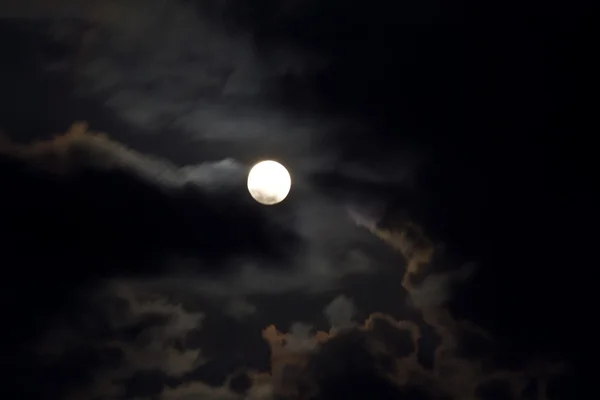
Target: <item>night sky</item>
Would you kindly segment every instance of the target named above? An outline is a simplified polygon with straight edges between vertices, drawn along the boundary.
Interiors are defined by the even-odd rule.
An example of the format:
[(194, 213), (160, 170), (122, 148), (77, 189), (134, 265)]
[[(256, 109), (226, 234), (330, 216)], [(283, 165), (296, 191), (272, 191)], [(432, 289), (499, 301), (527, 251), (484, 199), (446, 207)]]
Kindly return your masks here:
[[(477, 5), (436, 1), (396, 2), (185, 0), (23, 0), (0, 5), (0, 150), (2, 361), (1, 393), (6, 397), (52, 400), (265, 400), (269, 399), (548, 400), (592, 398), (581, 386), (578, 354), (594, 347), (586, 326), (592, 322), (586, 282), (592, 282), (593, 262), (583, 256), (593, 229), (581, 187), (591, 185), (577, 172), (588, 160), (593, 132), (582, 117), (591, 106), (580, 103), (579, 85), (586, 85), (590, 17), (583, 6), (569, 8), (532, 2)], [(289, 167), (293, 182), (290, 194), (280, 205), (262, 206), (251, 198), (245, 185), (250, 166), (263, 159), (275, 159)]]

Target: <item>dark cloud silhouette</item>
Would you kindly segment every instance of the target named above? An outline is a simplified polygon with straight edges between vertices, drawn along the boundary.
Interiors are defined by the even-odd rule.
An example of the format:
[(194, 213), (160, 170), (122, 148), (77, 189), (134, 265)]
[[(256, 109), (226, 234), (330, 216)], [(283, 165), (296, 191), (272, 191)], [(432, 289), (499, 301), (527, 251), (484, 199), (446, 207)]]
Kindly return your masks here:
[[(2, 136), (0, 148), (2, 178), (7, 187), (19, 188), (3, 194), (5, 220), (2, 229), (8, 242), (4, 255), (7, 265), (47, 265), (31, 280), (29, 269), (10, 268), (3, 292), (7, 314), (24, 330), (13, 332), (25, 355), (19, 361), (23, 372), (36, 377), (45, 370), (30, 370), (38, 361), (66, 373), (70, 365), (80, 364), (78, 374), (57, 379), (47, 398), (61, 398), (67, 391), (75, 398), (88, 398), (93, 395), (128, 396), (141, 386), (157, 394), (163, 386), (175, 388), (223, 369), (221, 383), (231, 374), (232, 362), (200, 361), (199, 348), (186, 346), (187, 334), (196, 328), (194, 324), (178, 327), (179, 322), (200, 314), (184, 311), (179, 302), (171, 303), (168, 296), (179, 293), (212, 297), (228, 305), (229, 313), (239, 319), (256, 312), (256, 307), (242, 301), (243, 294), (278, 293), (299, 289), (319, 292), (339, 283), (346, 275), (372, 273), (367, 258), (351, 248), (347, 256), (337, 251), (328, 256), (330, 240), (341, 240), (341, 250), (358, 239), (370, 246), (380, 246), (367, 235), (352, 233), (346, 239), (335, 226), (321, 227), (321, 212), (335, 207), (325, 201), (305, 203), (299, 208), (301, 220), (285, 209), (261, 209), (245, 191), (246, 166), (233, 160), (182, 166), (136, 151), (110, 139), (107, 135), (88, 132), (86, 124), (74, 124), (67, 134), (23, 144)], [(352, 304), (341, 298), (331, 304), (329, 316), (341, 330), (351, 326)], [(15, 382), (34, 397), (47, 386), (28, 387), (24, 381)], [(20, 293), (35, 293), (46, 300), (40, 305), (28, 296), (17, 305)], [(93, 354), (114, 354), (107, 363)], [(24, 310), (44, 310), (33, 317)], [(351, 223), (342, 207), (339, 216)], [(163, 382), (145, 387), (147, 380)], [(22, 252), (33, 245), (37, 252)], [(253, 377), (250, 391), (257, 389)], [(329, 263), (340, 262), (336, 270)]]
[[(516, 340), (532, 348), (551, 341), (526, 320), (542, 321), (541, 315), (552, 314), (546, 332), (554, 330), (559, 311), (542, 293), (561, 299), (552, 284), (539, 285), (548, 275), (545, 264), (534, 280), (511, 286), (527, 262), (515, 262), (514, 240), (531, 214), (558, 216), (533, 199), (526, 219), (512, 214), (509, 206), (526, 195), (525, 187), (544, 179), (541, 171), (523, 175), (521, 187), (500, 186), (492, 226), (512, 225), (495, 241), (476, 229), (483, 213), (465, 211), (481, 208), (492, 180), (513, 182), (519, 173), (507, 174), (507, 163), (530, 163), (541, 142), (521, 147), (524, 123), (497, 118), (495, 111), (521, 107), (537, 119), (543, 102), (530, 101), (541, 74), (535, 68), (530, 83), (516, 78), (502, 50), (494, 55), (492, 73), (475, 62), (465, 67), (464, 31), (431, 21), (456, 21), (456, 13), (437, 3), (401, 4), (394, 13), (381, 4), (339, 4), (311, 1), (262, 2), (256, 7), (237, 1), (58, 1), (24, 0), (0, 5), (0, 36), (5, 61), (0, 67), (1, 124), (9, 134), (0, 138), (0, 170), (4, 275), (0, 300), (7, 327), (5, 364), (13, 366), (13, 384), (0, 386), (8, 396), (24, 392), (30, 398), (82, 400), (139, 398), (248, 400), (353, 398), (458, 399), (534, 399), (573, 398), (571, 376), (562, 374), (569, 365), (523, 353), (506, 341)], [(516, 304), (505, 313), (523, 315), (516, 330), (513, 321), (501, 340), (458, 313), (454, 298), (482, 269), (469, 262), (469, 247), (487, 249), (492, 258), (506, 262), (483, 290), (497, 304)], [(267, 157), (285, 159), (295, 182), (288, 200), (275, 208), (260, 207), (249, 198), (245, 186), (246, 165)], [(494, 94), (523, 85), (524, 96), (495, 108), (477, 95), (477, 104), (466, 107), (465, 78), (471, 68), (487, 81), (499, 69), (505, 79), (489, 83)], [(478, 136), (460, 133), (457, 140), (468, 149), (459, 153), (447, 138), (450, 132), (465, 132), (467, 109)], [(111, 134), (90, 133), (85, 124), (74, 124), (68, 133), (48, 139), (49, 130), (63, 130), (74, 120), (87, 120)], [(447, 226), (459, 226), (477, 240), (468, 245)], [(532, 311), (518, 303), (533, 292), (539, 299)], [(488, 181), (478, 167), (496, 164)], [(473, 35), (487, 49), (495, 49), (488, 37)], [(357, 25), (369, 25), (368, 40), (355, 31)], [(486, 297), (466, 292), (467, 304)], [(519, 59), (519, 70), (532, 53), (527, 49)], [(488, 131), (478, 125), (487, 118), (494, 122)], [(516, 159), (503, 151), (518, 146)], [(479, 60), (490, 56), (484, 51), (474, 51)], [(483, 309), (484, 320), (497, 311)], [(505, 139), (517, 131), (518, 141)]]
[[(61, 259), (70, 265), (80, 262), (91, 264), (79, 273), (83, 275), (128, 275), (131, 270), (141, 274), (140, 263), (147, 272), (157, 272), (166, 257), (173, 256), (211, 259), (210, 266), (239, 252), (268, 257), (289, 257), (300, 240), (285, 226), (275, 224), (248, 197), (238, 175), (244, 176), (244, 167), (228, 162), (178, 168), (165, 162), (140, 155), (102, 137), (87, 133), (83, 130), (51, 141), (22, 146), (5, 141), (0, 150), (9, 157), (3, 159), (3, 181), (19, 189), (3, 194), (6, 216), (2, 229), (10, 233), (11, 249), (34, 242), (46, 258)], [(59, 237), (49, 232), (59, 227), (63, 228)], [(34, 228), (32, 224), (41, 225), (49, 230)], [(286, 255), (279, 251), (285, 248), (291, 252)], [(23, 257), (39, 257), (35, 253)], [(103, 264), (102, 269), (93, 266)], [(58, 271), (46, 271), (52, 275)], [(105, 269), (110, 263), (112, 270)]]
[(504, 370), (487, 363), (484, 358), (470, 359), (460, 355), (454, 341), (460, 339), (459, 334), (451, 329), (451, 319), (435, 328), (445, 341), (437, 348), (433, 369), (425, 368), (418, 360), (420, 328), (410, 321), (395, 321), (386, 315), (378, 314), (371, 317), (356, 329), (339, 333), (318, 332), (312, 336), (304, 337), (305, 347), (289, 346), (293, 341), (298, 340), (296, 333), (283, 334), (271, 326), (262, 333), (271, 346), (273, 386), (275, 393), (286, 398), (333, 398), (341, 393), (348, 398), (362, 398), (369, 396), (377, 398), (442, 399), (475, 398), (480, 399), (494, 398), (519, 399), (532, 381), (545, 387), (550, 377), (563, 371), (560, 366), (534, 364), (522, 370)]
[[(416, 399), (493, 398), (520, 399), (535, 381), (539, 400), (544, 398), (551, 377), (563, 371), (563, 365), (535, 360), (518, 368), (504, 368), (496, 364), (498, 348), (489, 334), (474, 324), (456, 319), (446, 306), (452, 294), (451, 287), (469, 277), (474, 267), (440, 268), (445, 260), (444, 247), (435, 245), (421, 227), (407, 217), (381, 224), (379, 214), (363, 215), (361, 206), (352, 208), (347, 216), (399, 251), (406, 263), (396, 279), (411, 300), (405, 304), (416, 309), (418, 318), (403, 320), (377, 312), (358, 325), (352, 299), (338, 295), (322, 311), (330, 325), (329, 331), (314, 331), (311, 325), (296, 322), (286, 334), (269, 325), (261, 333), (270, 347), (271, 371), (257, 370), (231, 360), (203, 357), (202, 343), (192, 346), (192, 336), (202, 328), (204, 313), (187, 310), (181, 301), (170, 297), (175, 291), (190, 293), (183, 281), (216, 298), (227, 296), (214, 285), (237, 279), (242, 286), (229, 288), (228, 313), (240, 320), (261, 310), (238, 297), (248, 293), (270, 293), (268, 281), (252, 289), (252, 278), (227, 260), (273, 259), (295, 261), (307, 241), (296, 224), (276, 225), (276, 218), (253, 206), (248, 196), (240, 197), (245, 167), (232, 161), (178, 167), (167, 161), (141, 154), (103, 136), (86, 132), (84, 125), (75, 125), (69, 133), (49, 141), (21, 144), (2, 139), (3, 179), (26, 186), (25, 191), (5, 193), (6, 236), (12, 242), (5, 253), (10, 261), (63, 263), (39, 275), (47, 280), (67, 276), (51, 288), (27, 279), (27, 271), (14, 270), (4, 294), (15, 296), (23, 288), (47, 295), (45, 315), (39, 319), (21, 318), (25, 329), (43, 325), (46, 332), (20, 339), (28, 352), (19, 365), (27, 372), (25, 363), (37, 359), (60, 375), (47, 398), (89, 399), (98, 396), (160, 396), (167, 399), (185, 395), (207, 398), (281, 398), (326, 399), (341, 395), (347, 398), (412, 398)], [(281, 273), (279, 291), (293, 290), (300, 276), (310, 286), (310, 270), (322, 261), (310, 257), (296, 276), (292, 267), (258, 273), (257, 278)], [(200, 267), (191, 272), (187, 263), (168, 262), (169, 258), (194, 258)], [(81, 309), (60, 309), (68, 297), (79, 297)], [(38, 254), (21, 254), (18, 249), (35, 243)], [(333, 283), (351, 272), (351, 268), (328, 277)], [(428, 328), (440, 342), (421, 341)], [(26, 227), (29, 220), (46, 227), (48, 231)], [(422, 353), (433, 352), (432, 361), (423, 363)], [(59, 227), (63, 228), (61, 236), (50, 235)], [(311, 240), (329, 237), (322, 232)], [(45, 368), (27, 373), (44, 374)], [(77, 374), (67, 374), (77, 364)], [(93, 282), (83, 291), (82, 282)]]
[[(490, 398), (521, 399), (533, 382), (540, 387), (537, 398), (545, 399), (547, 387), (551, 378), (565, 372), (565, 365), (541, 360), (533, 360), (520, 368), (504, 368), (495, 364), (495, 354), (503, 349), (496, 346), (486, 331), (469, 322), (457, 320), (445, 306), (445, 301), (436, 301), (437, 293), (427, 294), (428, 278), (417, 284), (411, 277), (420, 274), (434, 258), (434, 246), (413, 223), (395, 225), (394, 230), (383, 230), (374, 225), (368, 227), (399, 250), (409, 262), (401, 282), (411, 297), (432, 297), (427, 301), (413, 301), (413, 305), (419, 310), (422, 321), (398, 321), (384, 314), (373, 314), (364, 323), (350, 330), (310, 333), (305, 329), (300, 336), (293, 330), (288, 334), (282, 333), (272, 326), (263, 331), (263, 335), (271, 347), (273, 385), (275, 392), (289, 397), (312, 398), (306, 393), (313, 393), (319, 398), (330, 398), (342, 392), (349, 398), (363, 398), (368, 395), (378, 398), (450, 399), (457, 398)], [(419, 341), (423, 323), (439, 337), (440, 341), (435, 345), (432, 365), (424, 365), (419, 356), (427, 342)], [(448, 294), (443, 285), (451, 284), (451, 279), (439, 279), (436, 290)], [(469, 271), (464, 269), (454, 272), (456, 277), (465, 277)], [(290, 346), (301, 338), (302, 346)], [(327, 312), (334, 307), (328, 306)]]
[[(4, 254), (10, 262), (53, 264), (31, 281), (26, 270), (11, 269), (10, 283), (3, 292), (9, 299), (24, 289), (46, 295), (44, 316), (36, 319), (18, 317), (26, 330), (38, 325), (50, 329), (25, 341), (27, 352), (20, 365), (39, 357), (47, 367), (57, 365), (54, 388), (47, 398), (89, 399), (95, 396), (159, 396), (166, 399), (184, 395), (220, 398), (303, 398), (326, 399), (341, 395), (347, 398), (412, 398), (416, 399), (493, 398), (519, 399), (535, 382), (538, 398), (543, 400), (551, 377), (563, 370), (562, 365), (540, 361), (509, 369), (496, 365), (495, 344), (490, 335), (476, 325), (456, 319), (446, 307), (452, 286), (467, 279), (475, 268), (468, 266), (447, 270), (444, 246), (436, 246), (417, 223), (405, 216), (381, 225), (382, 212), (370, 213), (370, 207), (350, 207), (348, 217), (398, 250), (406, 262), (397, 284), (405, 290), (419, 318), (402, 320), (380, 313), (373, 314), (362, 324), (356, 324), (353, 300), (338, 295), (323, 311), (331, 330), (315, 332), (311, 326), (296, 322), (286, 334), (269, 325), (262, 334), (271, 349), (270, 373), (253, 370), (229, 360), (203, 357), (202, 343), (191, 346), (193, 333), (202, 329), (203, 312), (187, 311), (182, 302), (169, 297), (176, 291), (190, 293), (183, 281), (206, 291), (205, 295), (228, 298), (217, 285), (237, 279), (242, 286), (229, 288), (228, 313), (239, 321), (261, 310), (238, 296), (250, 293), (270, 293), (268, 281), (253, 288), (252, 279), (264, 280), (270, 274), (282, 273), (277, 290), (285, 292), (312, 282), (310, 270), (321, 261), (314, 257), (295, 274), (293, 266), (280, 266), (281, 271), (264, 269), (254, 278), (235, 267), (235, 260), (279, 260), (293, 265), (307, 244), (312, 245), (295, 223), (278, 224), (279, 219), (256, 207), (244, 193), (245, 166), (232, 160), (179, 167), (168, 161), (136, 152), (102, 135), (87, 132), (85, 124), (74, 125), (67, 134), (48, 141), (20, 144), (3, 137), (0, 150), (5, 168), (1, 169), (7, 187), (23, 187), (3, 194), (5, 218), (3, 228), (10, 243)], [(61, 308), (68, 298), (79, 297), (81, 309)], [(420, 340), (428, 328), (440, 339), (435, 343)], [(329, 277), (333, 283), (351, 272), (351, 268)], [(192, 271), (189, 263), (169, 259), (195, 259), (198, 267)], [(32, 255), (19, 250), (33, 244), (38, 252)], [(424, 364), (422, 353), (433, 352), (432, 361)], [(44, 283), (63, 275), (50, 289)], [(322, 232), (311, 240), (329, 237)], [(306, 282), (294, 287), (302, 275)], [(78, 373), (67, 373), (77, 365)], [(32, 373), (45, 374), (45, 368)]]

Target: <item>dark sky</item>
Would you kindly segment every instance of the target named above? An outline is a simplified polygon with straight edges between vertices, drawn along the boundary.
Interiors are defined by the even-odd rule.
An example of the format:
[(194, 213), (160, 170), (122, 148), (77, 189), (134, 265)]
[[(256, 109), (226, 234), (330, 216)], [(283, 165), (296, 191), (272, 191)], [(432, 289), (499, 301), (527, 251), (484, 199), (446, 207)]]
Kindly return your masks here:
[[(0, 141), (3, 337), (3, 393), (42, 399), (406, 399), (551, 400), (583, 398), (575, 356), (590, 346), (585, 285), (592, 264), (584, 258), (586, 206), (579, 169), (587, 162), (585, 104), (580, 104), (578, 87), (585, 82), (589, 19), (585, 9), (532, 3), (475, 5), (428, 0), (419, 2), (255, 1), (126, 0), (121, 2), (24, 0), (0, 7)], [(248, 167), (268, 157), (287, 165), (294, 181), (289, 198), (274, 207), (253, 202), (245, 187)]]

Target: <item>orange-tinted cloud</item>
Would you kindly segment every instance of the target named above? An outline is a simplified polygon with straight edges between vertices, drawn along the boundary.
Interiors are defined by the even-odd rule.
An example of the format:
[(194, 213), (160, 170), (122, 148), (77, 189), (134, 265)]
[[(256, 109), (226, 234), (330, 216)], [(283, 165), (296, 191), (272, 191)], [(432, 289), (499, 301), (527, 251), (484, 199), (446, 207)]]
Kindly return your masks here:
[[(341, 393), (348, 388), (354, 391), (359, 390), (352, 379), (365, 381), (380, 380), (372, 387), (382, 387), (383, 393), (373, 393), (374, 398), (388, 394), (427, 399), (474, 399), (487, 400), (490, 393), (507, 399), (524, 400), (524, 389), (534, 381), (537, 386), (537, 400), (547, 400), (547, 385), (550, 378), (564, 371), (564, 365), (534, 360), (520, 370), (498, 369), (493, 363), (493, 338), (485, 330), (470, 322), (457, 320), (445, 307), (445, 301), (413, 301), (412, 305), (420, 311), (425, 324), (432, 328), (439, 337), (439, 344), (435, 347), (433, 368), (426, 368), (419, 362), (418, 353), (424, 350), (420, 344), (421, 328), (413, 321), (398, 321), (387, 315), (379, 313), (372, 314), (364, 323), (350, 330), (312, 333), (308, 335), (304, 331), (303, 342), (307, 345), (290, 352), (287, 345), (296, 339), (293, 332), (284, 333), (271, 326), (263, 330), (263, 336), (271, 348), (272, 376), (275, 393), (294, 398), (309, 398), (308, 393), (330, 392), (333, 388)], [(398, 250), (406, 260), (407, 266), (401, 284), (413, 297), (427, 296), (427, 291), (423, 292), (424, 284), (441, 290), (454, 279), (465, 279), (472, 271), (471, 267), (444, 274), (427, 275), (429, 265), (435, 257), (435, 247), (418, 225), (408, 219), (390, 229), (382, 229), (374, 224), (365, 225), (377, 235)], [(476, 340), (489, 343), (490, 347), (474, 356), (465, 355), (463, 349), (466, 340)], [(304, 393), (299, 385), (312, 388)], [(419, 275), (420, 284), (413, 279)]]

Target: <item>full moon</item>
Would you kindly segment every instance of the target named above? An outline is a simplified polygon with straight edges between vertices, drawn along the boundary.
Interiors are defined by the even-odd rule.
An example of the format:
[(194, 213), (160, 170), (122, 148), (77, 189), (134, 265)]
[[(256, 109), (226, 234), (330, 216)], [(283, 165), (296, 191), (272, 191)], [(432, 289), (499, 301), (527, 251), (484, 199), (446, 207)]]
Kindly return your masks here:
[(252, 167), (249, 173), (247, 183), (249, 192), (256, 201), (264, 205), (273, 205), (279, 203), (285, 199), (289, 193), (291, 188), (291, 178), (289, 173), (285, 167), (276, 161), (266, 160), (258, 163)]

